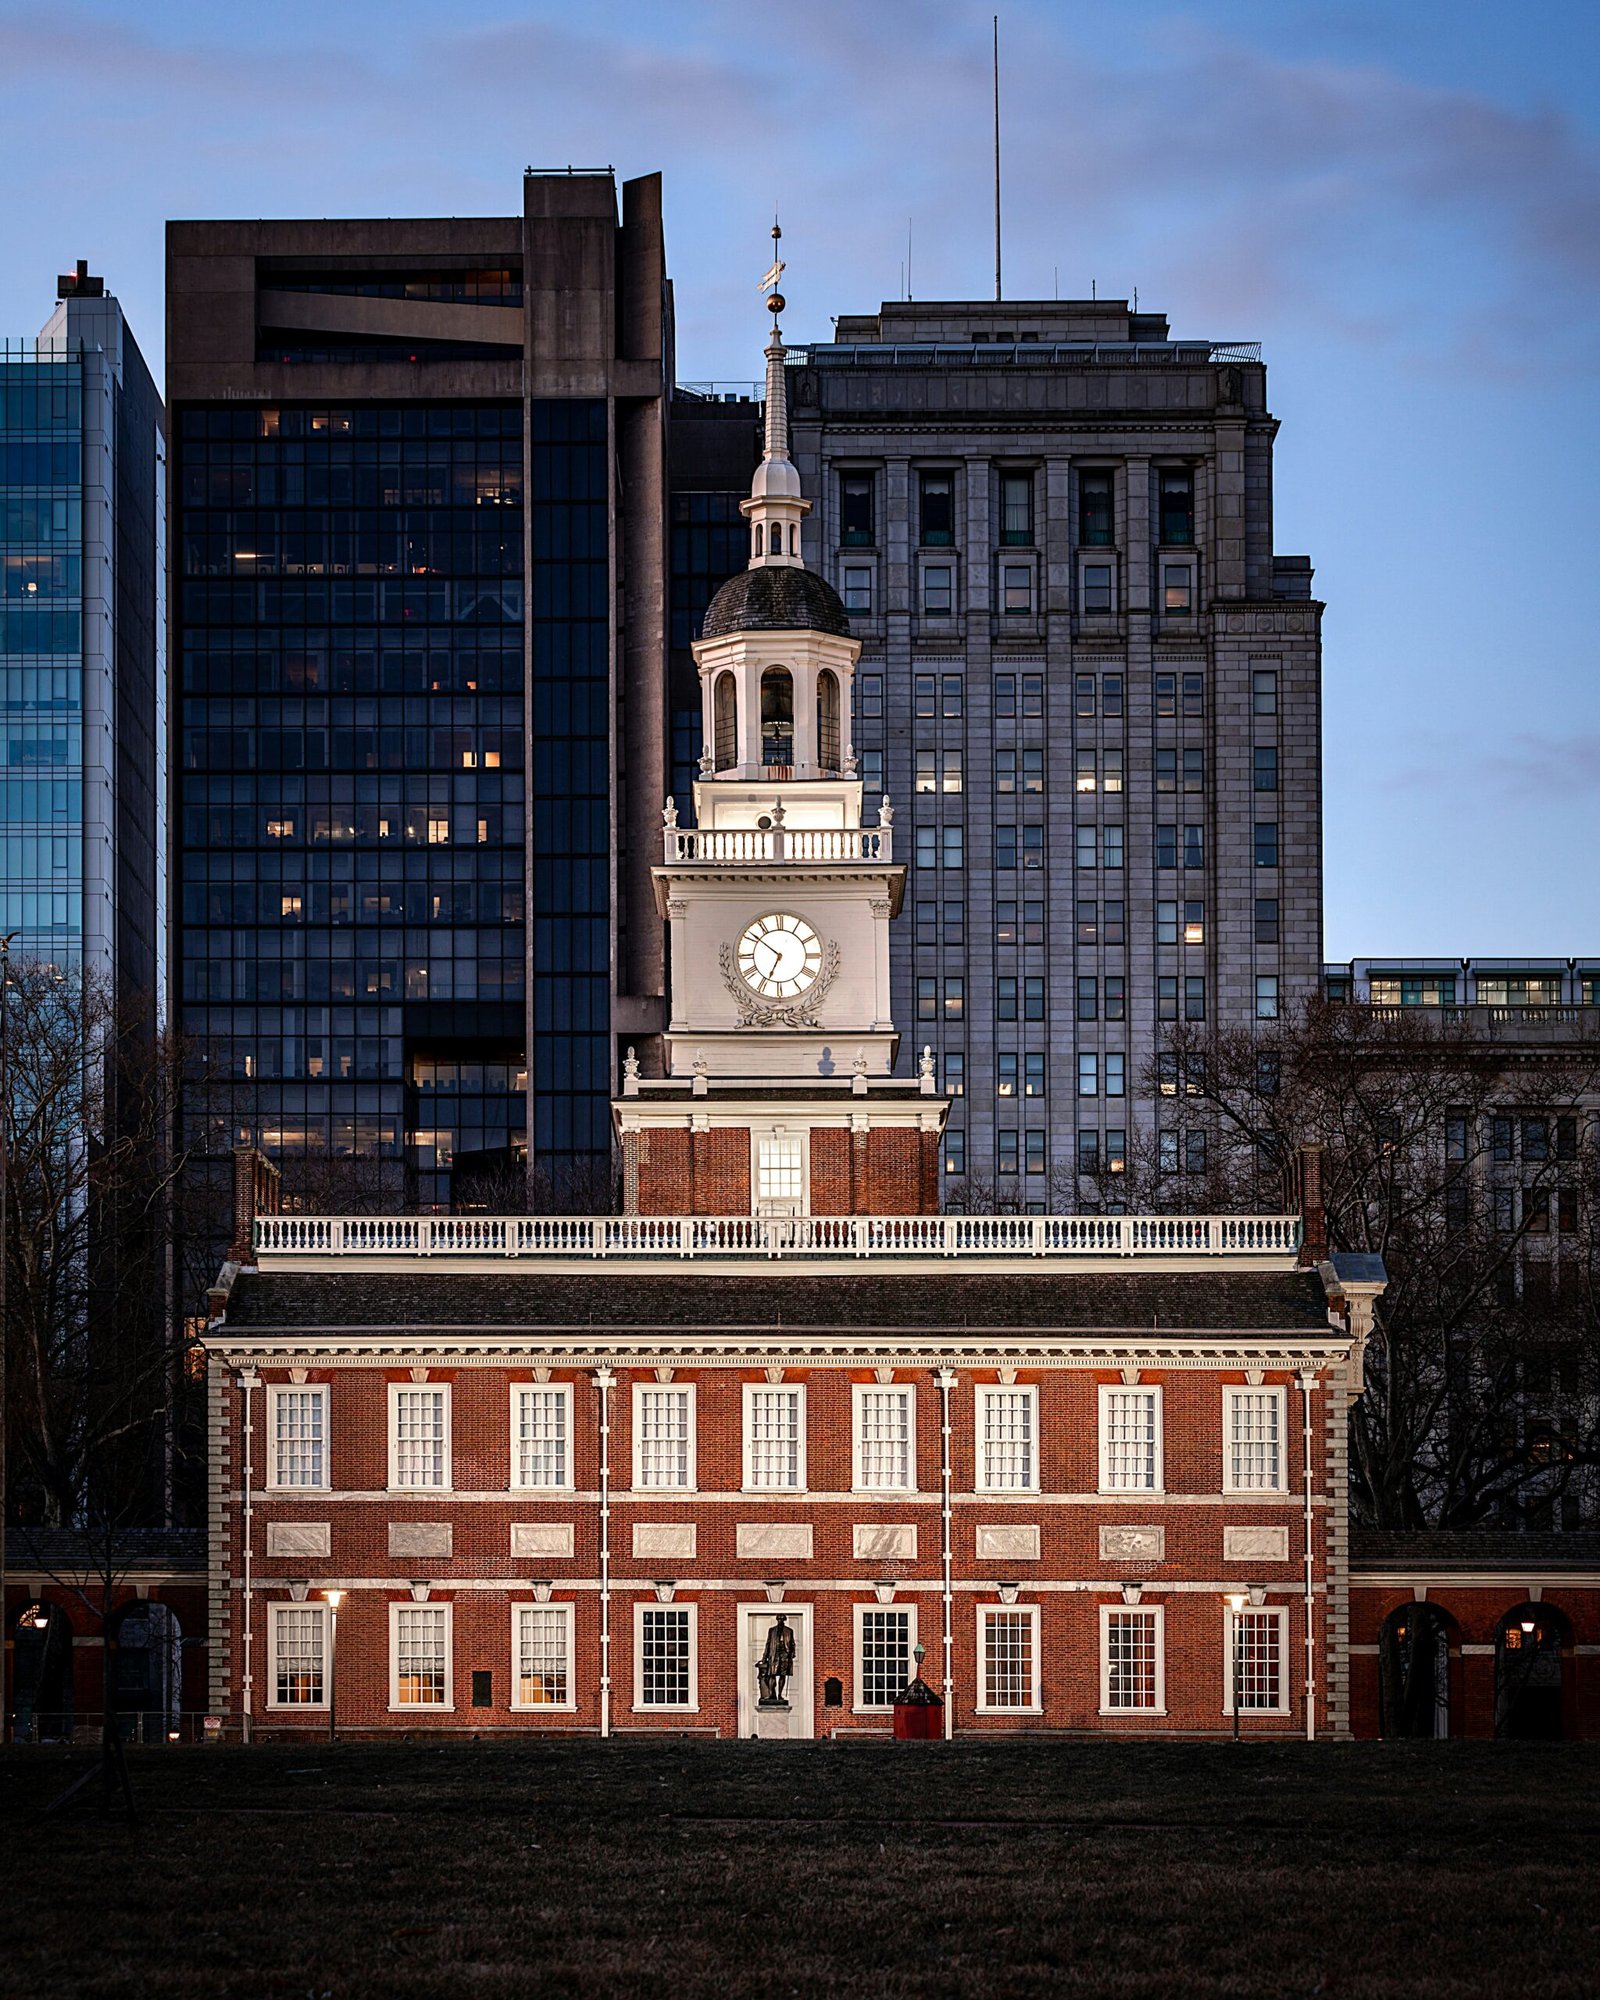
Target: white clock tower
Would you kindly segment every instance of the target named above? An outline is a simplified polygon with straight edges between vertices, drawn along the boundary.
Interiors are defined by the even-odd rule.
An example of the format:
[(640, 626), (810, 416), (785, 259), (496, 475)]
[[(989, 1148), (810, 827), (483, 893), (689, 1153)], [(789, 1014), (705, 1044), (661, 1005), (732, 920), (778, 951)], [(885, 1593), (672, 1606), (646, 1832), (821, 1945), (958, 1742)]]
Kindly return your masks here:
[[(651, 1212), (733, 1213), (741, 1185), (740, 1147), (749, 1171), (742, 1211), (919, 1213), (937, 1205), (936, 1152), (944, 1108), (927, 1073), (908, 1083), (890, 1079), (899, 1041), (890, 1009), (888, 926), (901, 907), (906, 869), (893, 858), (892, 810), (886, 801), (867, 827), (851, 735), (853, 675), (860, 650), (836, 591), (800, 560), (800, 522), (809, 509), (789, 453), (781, 295), (772, 291), (773, 333), (766, 349), (765, 452), (742, 508), (750, 527), (749, 565), (713, 598), (694, 649), (701, 685), (704, 741), (691, 828), (679, 826), (675, 801), (665, 803), (663, 864), (653, 870), (658, 904), (669, 925), (672, 999), (662, 1079), (642, 1079), (631, 1061), (617, 1107), (630, 1209)], [(728, 1135), (700, 1147), (711, 1180), (677, 1194), (679, 1148), (666, 1134), (694, 1132)], [(815, 1134), (837, 1130), (854, 1167), (841, 1185), (828, 1166), (841, 1147)], [(873, 1143), (873, 1131), (905, 1135)]]

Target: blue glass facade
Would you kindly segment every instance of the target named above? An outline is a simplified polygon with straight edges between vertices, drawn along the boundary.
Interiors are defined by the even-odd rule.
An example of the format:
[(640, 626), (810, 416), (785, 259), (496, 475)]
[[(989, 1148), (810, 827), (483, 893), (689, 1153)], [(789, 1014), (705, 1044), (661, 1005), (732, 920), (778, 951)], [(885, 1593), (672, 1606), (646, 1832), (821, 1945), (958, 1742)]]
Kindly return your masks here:
[(0, 770), (0, 933), (16, 933), (14, 953), (76, 963), (83, 950), (83, 731), (84, 665), (82, 656), (83, 392), (81, 358), (37, 360), (0, 357), (0, 726), (3, 730), (3, 766)]
[(499, 1179), (517, 1174), (525, 1124), (523, 405), (408, 402), (347, 408), (185, 407), (178, 416), (175, 478), (181, 554), (174, 646), (181, 662), (177, 841), (182, 1021), (233, 1085), (235, 1139), (252, 1138), (288, 1168), (331, 1160), (371, 1162), (367, 1188), (386, 1205), (447, 1207), (458, 1168)]

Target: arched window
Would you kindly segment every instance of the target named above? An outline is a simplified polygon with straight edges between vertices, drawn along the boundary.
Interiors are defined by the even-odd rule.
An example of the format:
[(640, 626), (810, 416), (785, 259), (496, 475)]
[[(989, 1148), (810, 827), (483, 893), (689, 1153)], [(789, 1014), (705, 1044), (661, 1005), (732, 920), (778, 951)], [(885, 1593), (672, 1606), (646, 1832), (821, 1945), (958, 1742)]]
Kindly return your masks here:
[(737, 692), (734, 674), (725, 671), (717, 679), (714, 690), (714, 729), (713, 758), (716, 771), (728, 768), (737, 763)]
[(817, 686), (817, 737), (819, 766), (824, 771), (837, 772), (840, 767), (840, 704), (838, 679), (831, 671), (824, 670), (819, 674)]
[(793, 680), (789, 670), (781, 668), (769, 668), (761, 678), (761, 697), (762, 762), (765, 767), (792, 767), (794, 759), (794, 721)]
[(776, 522), (771, 525), (769, 533), (769, 546), (772, 553), (783, 553), (782, 525)]
[(789, 553), (793, 556), (798, 556), (798, 524), (791, 524), (790, 533)]
[(757, 522), (752, 531), (752, 554), (759, 557), (763, 552), (763, 541), (761, 525)]

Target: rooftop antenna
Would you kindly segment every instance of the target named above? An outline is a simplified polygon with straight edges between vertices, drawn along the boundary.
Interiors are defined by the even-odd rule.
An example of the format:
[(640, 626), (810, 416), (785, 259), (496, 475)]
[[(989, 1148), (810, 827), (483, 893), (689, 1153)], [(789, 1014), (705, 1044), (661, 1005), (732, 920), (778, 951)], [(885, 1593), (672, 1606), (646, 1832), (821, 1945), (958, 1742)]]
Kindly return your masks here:
[(907, 237), (907, 254), (905, 266), (905, 292), (907, 303), (913, 299), (912, 285), (912, 218), (908, 216)]
[(994, 110), (994, 238), (995, 260), (995, 300), (1000, 303), (1002, 296), (1001, 219), (1001, 166), (998, 15), (993, 16), (993, 88)]

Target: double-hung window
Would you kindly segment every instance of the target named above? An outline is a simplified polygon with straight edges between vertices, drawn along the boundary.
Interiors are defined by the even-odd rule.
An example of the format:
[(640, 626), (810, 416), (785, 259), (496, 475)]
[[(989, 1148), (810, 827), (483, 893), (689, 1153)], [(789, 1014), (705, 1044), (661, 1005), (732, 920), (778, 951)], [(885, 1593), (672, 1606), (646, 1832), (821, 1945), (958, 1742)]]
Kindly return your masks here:
[(1101, 1605), (1101, 1714), (1165, 1714), (1164, 1657), (1164, 1620), (1162, 1607)]
[(396, 1490), (447, 1490), (451, 1485), (450, 1385), (390, 1384), (389, 1389), (389, 1487)]
[(451, 1647), (452, 1607), (448, 1604), (393, 1603), (390, 1607), (391, 1708), (400, 1709), (423, 1708), (448, 1709), (453, 1705)]
[(1225, 1616), (1223, 1714), (1233, 1714), (1237, 1685), (1239, 1713), (1286, 1713), (1288, 1708), (1285, 1669), (1287, 1611), (1282, 1607), (1249, 1607), (1236, 1614), (1229, 1606)]
[(805, 1389), (799, 1385), (747, 1383), (744, 1387), (744, 1487), (752, 1491), (804, 1491), (806, 1483)]
[(635, 1606), (635, 1710), (692, 1711), (698, 1709), (696, 1606), (641, 1604)]
[(571, 1452), (572, 1391), (570, 1383), (553, 1385), (517, 1383), (511, 1389), (512, 1456), (511, 1483), (514, 1489), (569, 1489), (573, 1483)]
[(1277, 1492), (1285, 1491), (1284, 1442), (1286, 1393), (1281, 1387), (1225, 1388), (1224, 1393), (1225, 1444), (1224, 1457), (1225, 1491), (1232, 1493)]
[(1101, 1385), (1099, 1392), (1099, 1467), (1101, 1492), (1162, 1492), (1163, 1488), (1162, 1390), (1158, 1387)]
[(689, 1491), (694, 1489), (696, 1468), (695, 1391), (692, 1385), (635, 1384), (633, 1402), (634, 1432), (634, 1488), (656, 1491)]
[(1003, 546), (1030, 546), (1033, 541), (1033, 476), (1028, 473), (1006, 473), (1001, 475), (1001, 541)]
[(854, 1487), (860, 1491), (915, 1491), (915, 1389), (910, 1385), (857, 1384), (854, 1388)]
[(1039, 1646), (1039, 1607), (1000, 1607), (984, 1605), (978, 1607), (978, 1637), (979, 1685), (976, 1706), (979, 1713), (1012, 1713), (1037, 1711), (1040, 1707)]
[(270, 1668), (268, 1702), (273, 1707), (319, 1708), (327, 1705), (325, 1672), (327, 1607), (321, 1604), (273, 1603), (269, 1606)]
[(269, 1385), (270, 1483), (278, 1489), (324, 1489), (328, 1487), (327, 1423), (329, 1390), (327, 1386)]
[(884, 1711), (891, 1708), (897, 1695), (911, 1678), (913, 1648), (916, 1642), (916, 1608), (912, 1606), (855, 1606), (857, 1671), (855, 1708), (859, 1711)]
[(518, 1603), (512, 1605), (513, 1670), (513, 1709), (571, 1709), (575, 1707), (573, 1675), (573, 1605)]
[(1002, 569), (1002, 610), (1006, 615), (1026, 615), (1033, 611), (1032, 569), (1026, 564), (1003, 564)]
[(1034, 1387), (1005, 1384), (979, 1387), (977, 1391), (977, 1491), (989, 1493), (1031, 1492), (1038, 1491), (1037, 1428), (1037, 1391)]

